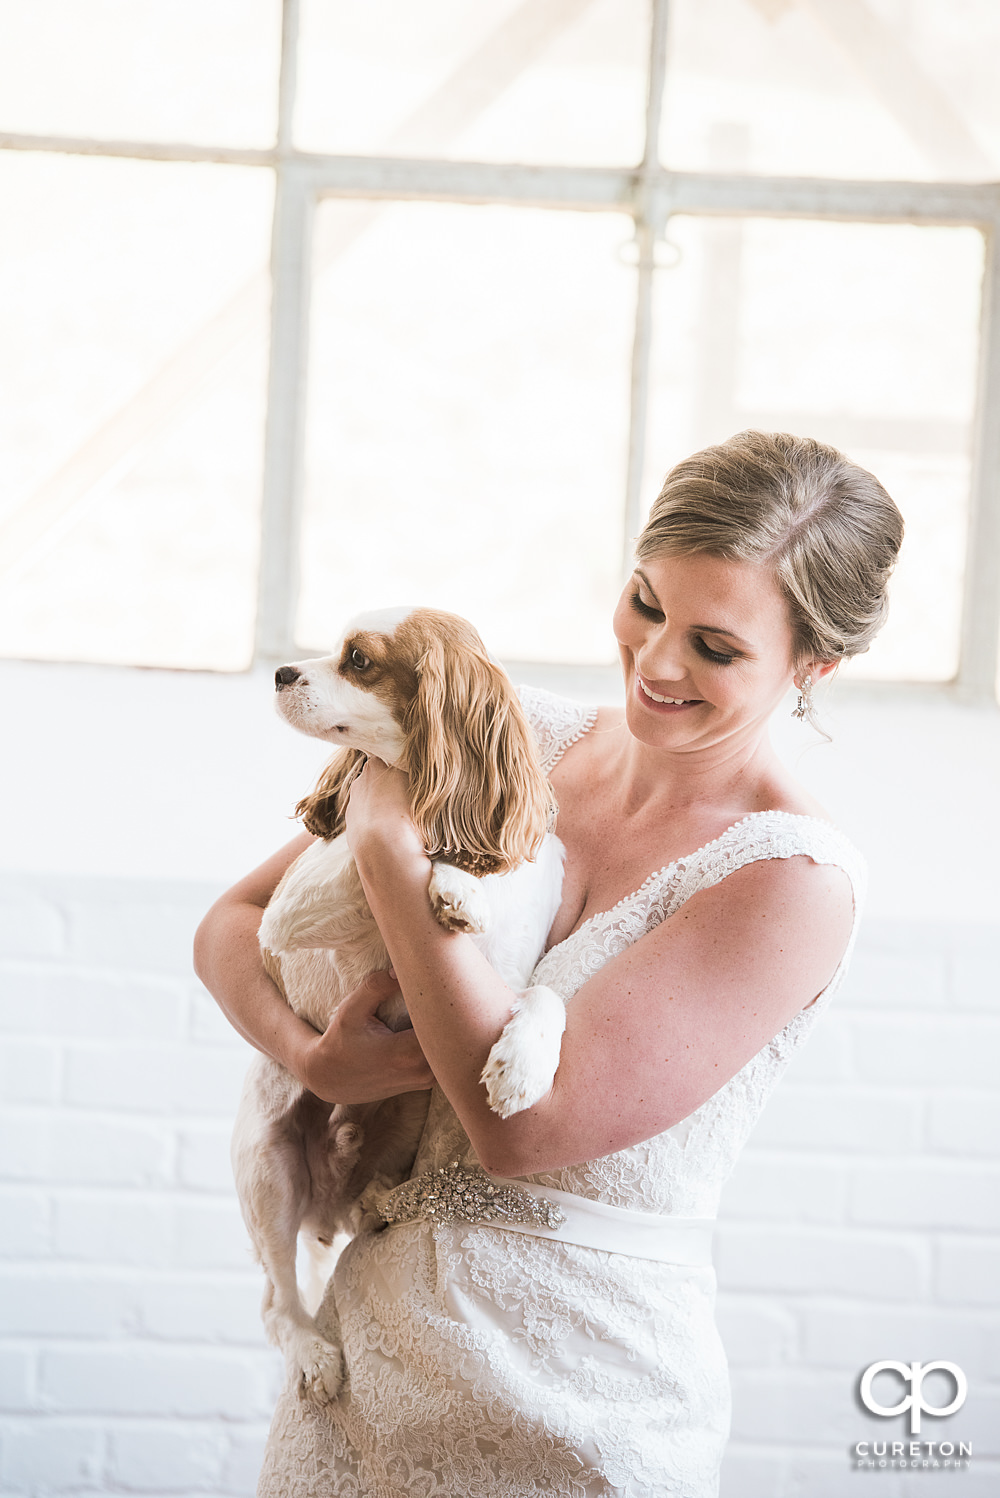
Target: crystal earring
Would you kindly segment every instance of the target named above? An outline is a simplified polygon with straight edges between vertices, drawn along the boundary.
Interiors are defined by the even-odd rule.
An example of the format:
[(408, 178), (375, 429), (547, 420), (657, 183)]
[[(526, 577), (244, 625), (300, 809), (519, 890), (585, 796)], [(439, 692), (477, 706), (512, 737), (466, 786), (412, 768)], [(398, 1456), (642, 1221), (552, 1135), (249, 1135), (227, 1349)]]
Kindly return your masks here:
[(793, 717), (801, 721), (811, 717), (813, 710), (813, 705), (811, 693), (812, 685), (812, 678), (808, 674), (803, 680), (798, 691), (797, 704), (792, 713)]

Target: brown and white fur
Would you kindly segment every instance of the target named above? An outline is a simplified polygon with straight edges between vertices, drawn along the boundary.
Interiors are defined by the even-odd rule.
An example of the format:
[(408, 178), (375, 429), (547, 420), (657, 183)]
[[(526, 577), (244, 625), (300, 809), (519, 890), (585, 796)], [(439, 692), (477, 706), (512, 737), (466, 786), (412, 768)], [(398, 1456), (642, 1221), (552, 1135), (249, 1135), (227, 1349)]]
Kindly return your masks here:
[[(389, 967), (388, 953), (371, 914), (342, 827), (351, 782), (370, 754), (409, 776), (412, 816), (433, 862), (427, 897), (442, 926), (472, 933), (489, 961), (519, 996), (482, 1074), (492, 1108), (505, 1118), (544, 1097), (556, 1072), (565, 1017), (563, 1001), (548, 987), (525, 988), (560, 902), (563, 848), (548, 829), (555, 810), (528, 725), (507, 676), (489, 657), (473, 627), (457, 617), (427, 608), (364, 615), (351, 622), (332, 656), (283, 666), (276, 672), (277, 710), (293, 727), (336, 745), (338, 751), (296, 813), (318, 838), (287, 870), (264, 913), (259, 936), (266, 967), (296, 1013), (323, 1032), (341, 999), (372, 971)], [(267, 1278), (262, 1314), (269, 1336), (282, 1350), (301, 1393), (324, 1404), (337, 1396), (344, 1376), (340, 1350), (321, 1337), (300, 1296), (295, 1270), (297, 1236), (301, 1228), (317, 1269), (336, 1233), (354, 1234), (366, 1220), (365, 1202), (407, 1177), (428, 1110), (429, 1092), (411, 1093), (372, 1104), (330, 1106), (307, 1091), (277, 1062), (260, 1055), (249, 1069), (233, 1137), (233, 1166), (244, 1219)], [(409, 1024), (401, 995), (384, 1003), (378, 1016), (394, 1030)]]

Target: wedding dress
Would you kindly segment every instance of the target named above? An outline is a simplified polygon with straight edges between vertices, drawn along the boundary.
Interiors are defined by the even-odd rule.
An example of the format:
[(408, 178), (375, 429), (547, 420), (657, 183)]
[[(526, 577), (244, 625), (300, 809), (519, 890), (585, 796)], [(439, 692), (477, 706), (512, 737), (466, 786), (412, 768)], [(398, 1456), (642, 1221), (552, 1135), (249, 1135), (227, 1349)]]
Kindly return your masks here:
[[(276, 1409), (257, 1498), (649, 1498), (712, 1498), (729, 1426), (727, 1363), (714, 1322), (715, 1281), (704, 1232), (716, 1213), (720, 1190), (774, 1085), (842, 980), (855, 931), (830, 985), (701, 1107), (663, 1134), (615, 1154), (495, 1188), (525, 1202), (524, 1221), (509, 1223), (482, 1203), (496, 1201), (456, 1114), (437, 1087), (411, 1178), (405, 1210), (384, 1230), (358, 1236), (342, 1251), (317, 1319), (344, 1347), (349, 1385), (331, 1410), (318, 1409), (287, 1388)], [(864, 882), (863, 861), (845, 837), (826, 821), (767, 810), (744, 818), (706, 846), (649, 876), (639, 889), (588, 921), (540, 959), (533, 981), (554, 987), (566, 1000), (608, 961), (691, 898), (752, 861), (801, 855), (845, 869), (854, 889), (856, 929)], [(592, 725), (594, 713), (546, 692), (525, 688), (522, 694), (548, 769)], [(553, 1207), (565, 1224), (547, 1227), (544, 1214)]]

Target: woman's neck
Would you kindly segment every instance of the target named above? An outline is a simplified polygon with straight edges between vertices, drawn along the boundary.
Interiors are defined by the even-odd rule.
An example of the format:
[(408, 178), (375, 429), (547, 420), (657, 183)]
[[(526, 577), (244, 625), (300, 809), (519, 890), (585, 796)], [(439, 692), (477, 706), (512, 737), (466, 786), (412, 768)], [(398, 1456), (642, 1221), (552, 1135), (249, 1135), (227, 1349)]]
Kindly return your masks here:
[(618, 742), (606, 763), (617, 784), (619, 803), (624, 816), (647, 814), (654, 808), (676, 814), (708, 806), (743, 812), (767, 808), (773, 801), (784, 771), (771, 745), (766, 724), (754, 731), (744, 730), (711, 745), (666, 749), (650, 745), (634, 737), (623, 719), (616, 734)]

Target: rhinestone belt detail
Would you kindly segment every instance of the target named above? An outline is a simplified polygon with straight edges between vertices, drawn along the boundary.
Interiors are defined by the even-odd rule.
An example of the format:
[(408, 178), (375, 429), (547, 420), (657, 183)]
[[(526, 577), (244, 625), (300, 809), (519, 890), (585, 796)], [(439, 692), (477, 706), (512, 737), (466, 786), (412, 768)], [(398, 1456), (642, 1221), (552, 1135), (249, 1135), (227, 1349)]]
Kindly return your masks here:
[(563, 1212), (555, 1205), (533, 1195), (530, 1190), (493, 1182), (482, 1169), (465, 1167), (455, 1160), (444, 1167), (429, 1171), (391, 1190), (375, 1204), (375, 1209), (388, 1225), (424, 1219), (447, 1224), (456, 1222), (534, 1225), (538, 1227), (556, 1228), (566, 1220)]

